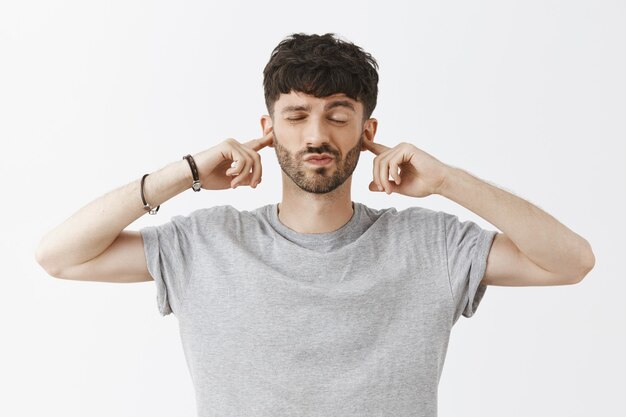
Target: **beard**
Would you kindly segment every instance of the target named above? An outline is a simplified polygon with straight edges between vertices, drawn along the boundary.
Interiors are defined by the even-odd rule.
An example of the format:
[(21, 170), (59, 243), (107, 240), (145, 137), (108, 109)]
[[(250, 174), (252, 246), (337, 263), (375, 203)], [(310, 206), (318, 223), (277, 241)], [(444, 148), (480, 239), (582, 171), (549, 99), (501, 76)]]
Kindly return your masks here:
[[(283, 172), (301, 189), (306, 192), (318, 194), (323, 194), (331, 192), (343, 184), (352, 174), (359, 160), (363, 142), (363, 130), (359, 137), (358, 143), (346, 153), (345, 158), (341, 158), (337, 151), (332, 150), (327, 144), (320, 147), (314, 148), (310, 147), (303, 151), (295, 155), (283, 146), (274, 131), (274, 146), (279, 164)], [(305, 155), (327, 153), (335, 158), (328, 166), (314, 167), (311, 165), (307, 165), (303, 159)]]

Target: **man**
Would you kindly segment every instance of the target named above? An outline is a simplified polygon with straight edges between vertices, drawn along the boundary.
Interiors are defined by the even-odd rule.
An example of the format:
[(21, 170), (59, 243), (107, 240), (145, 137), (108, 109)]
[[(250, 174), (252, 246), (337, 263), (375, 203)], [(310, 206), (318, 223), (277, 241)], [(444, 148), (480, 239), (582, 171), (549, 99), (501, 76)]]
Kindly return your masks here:
[[(262, 178), (261, 148), (274, 147), (282, 172), (283, 200), (251, 211), (240, 211), (229, 205), (198, 209), (187, 216), (177, 215), (164, 224), (131, 231), (123, 229), (146, 212), (140, 201), (155, 212), (159, 205), (190, 187), (195, 177), (193, 161), (180, 160), (127, 185), (109, 193), (87, 205), (42, 239), (36, 258), (51, 276), (68, 279), (119, 282), (156, 281), (158, 308), (162, 316), (174, 312), (179, 321), (183, 346), (196, 392), (199, 416), (437, 416), (437, 386), (444, 362), (451, 328), (461, 315), (472, 317), (488, 286), (566, 285), (579, 282), (593, 267), (595, 258), (588, 242), (533, 205), (446, 164), (405, 141), (390, 148), (374, 141), (378, 121), (370, 116), (376, 104), (378, 78), (376, 61), (360, 48), (332, 35), (292, 34), (275, 48), (264, 71), (265, 98), (269, 114), (261, 117), (263, 137), (243, 144), (231, 138), (192, 156), (203, 189), (216, 190), (248, 185), (256, 189)], [(503, 233), (481, 229), (474, 222), (460, 222), (456, 216), (415, 206), (399, 212), (393, 208), (376, 210), (350, 199), (352, 174), (362, 151), (375, 153), (370, 191), (394, 192), (418, 199), (436, 193), (463, 205), (499, 228)]]

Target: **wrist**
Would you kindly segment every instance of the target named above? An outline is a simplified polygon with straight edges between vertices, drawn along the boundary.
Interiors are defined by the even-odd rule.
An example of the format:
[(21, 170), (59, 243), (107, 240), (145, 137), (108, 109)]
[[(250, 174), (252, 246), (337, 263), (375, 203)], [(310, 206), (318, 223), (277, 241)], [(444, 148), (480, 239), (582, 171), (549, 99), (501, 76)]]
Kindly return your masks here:
[(199, 174), (194, 157), (190, 154), (188, 154), (183, 157), (187, 162), (189, 166), (190, 170), (192, 174), (192, 179), (193, 179), (191, 188), (196, 192), (200, 191), (202, 187), (201, 188), (201, 183), (199, 178)]
[(439, 194), (437, 195), (445, 196), (449, 190), (450, 186), (454, 179), (457, 173), (457, 168), (450, 166), (446, 166), (442, 175), (442, 178), (439, 186), (436, 190), (434, 194)]
[(184, 183), (188, 189), (194, 181), (192, 172), (188, 162), (184, 159), (183, 159), (176, 164), (178, 164), (178, 168), (184, 180)]

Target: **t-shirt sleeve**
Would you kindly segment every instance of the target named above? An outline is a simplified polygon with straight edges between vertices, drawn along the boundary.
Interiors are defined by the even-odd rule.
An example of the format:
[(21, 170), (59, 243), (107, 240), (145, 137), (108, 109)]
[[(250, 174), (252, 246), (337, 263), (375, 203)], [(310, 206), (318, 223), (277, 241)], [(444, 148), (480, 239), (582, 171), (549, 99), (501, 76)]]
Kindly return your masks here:
[(453, 324), (460, 318), (461, 314), (467, 318), (471, 317), (476, 311), (488, 287), (480, 283), (486, 270), (487, 260), (494, 237), (498, 232), (494, 230), (483, 229), (471, 221), (460, 222), (457, 216), (442, 212), (444, 219), (445, 240), (448, 277), (454, 303), (454, 315)]
[(191, 221), (190, 217), (178, 215), (171, 218), (169, 222), (156, 226), (149, 226), (140, 229), (143, 241), (148, 271), (156, 283), (158, 309), (161, 315), (165, 316), (171, 313), (178, 314), (191, 274), (190, 267), (193, 263), (193, 254), (191, 242)]

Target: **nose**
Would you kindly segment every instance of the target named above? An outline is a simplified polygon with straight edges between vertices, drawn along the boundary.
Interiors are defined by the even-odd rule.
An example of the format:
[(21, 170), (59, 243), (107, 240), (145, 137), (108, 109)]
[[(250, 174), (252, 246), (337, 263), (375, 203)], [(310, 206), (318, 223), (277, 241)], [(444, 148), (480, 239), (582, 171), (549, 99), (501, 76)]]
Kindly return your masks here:
[(320, 118), (309, 116), (309, 121), (306, 125), (304, 132), (304, 139), (307, 145), (313, 147), (318, 147), (325, 143), (329, 143), (329, 139), (330, 140), (328, 131), (322, 120)]

